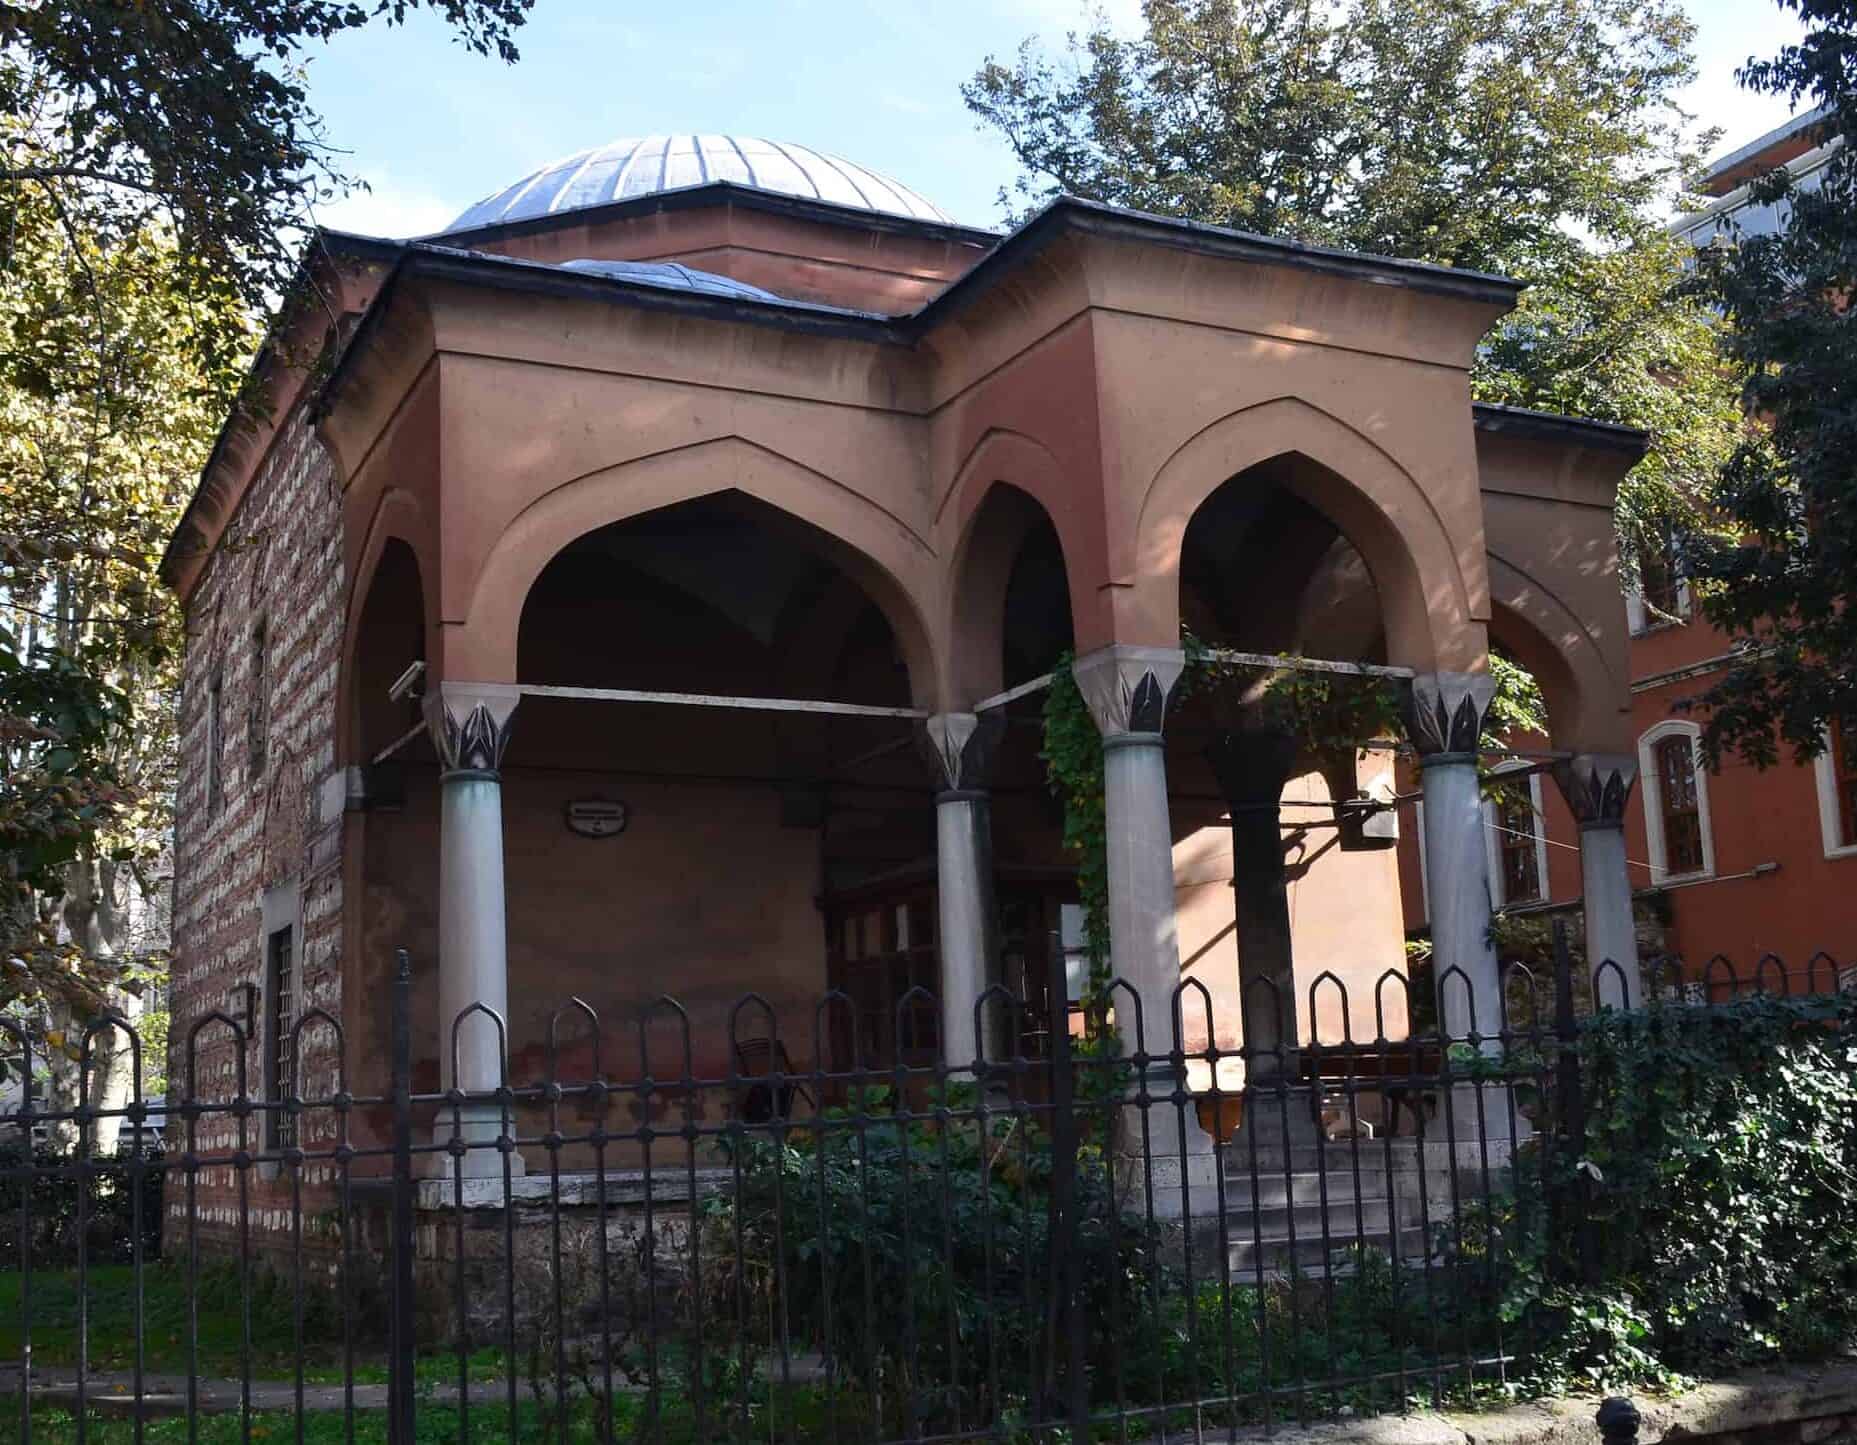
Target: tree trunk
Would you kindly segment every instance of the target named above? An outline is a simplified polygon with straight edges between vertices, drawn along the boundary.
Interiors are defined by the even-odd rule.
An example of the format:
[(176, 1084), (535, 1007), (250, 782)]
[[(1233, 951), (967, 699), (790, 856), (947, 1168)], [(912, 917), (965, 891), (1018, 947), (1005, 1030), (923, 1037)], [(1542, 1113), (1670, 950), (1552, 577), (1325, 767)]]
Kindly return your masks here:
[[(127, 1035), (120, 1028), (103, 1028), (91, 1038), (88, 1053), (88, 1100), (83, 1100), (82, 1064), (57, 1048), (47, 1049), (47, 1105), (59, 1112), (73, 1112), (83, 1101), (96, 1110), (122, 1110), (133, 1098), (132, 1053)], [(86, 855), (66, 867), (66, 890), (60, 905), (60, 915), (71, 944), (92, 961), (114, 960), (123, 922), (116, 895), (118, 864)], [(80, 1016), (66, 1001), (54, 1000), (48, 1006), (49, 1031), (61, 1035), (73, 1050), (82, 1046), (83, 1033), (95, 1020)], [(115, 1153), (123, 1123), (120, 1115), (99, 1119), (88, 1136), (94, 1152)], [(105, 1008), (127, 1019), (139, 1011), (139, 1001), (113, 986), (104, 991)], [(75, 1124), (67, 1123), (55, 1127), (52, 1138), (63, 1148), (75, 1147), (79, 1139)]]

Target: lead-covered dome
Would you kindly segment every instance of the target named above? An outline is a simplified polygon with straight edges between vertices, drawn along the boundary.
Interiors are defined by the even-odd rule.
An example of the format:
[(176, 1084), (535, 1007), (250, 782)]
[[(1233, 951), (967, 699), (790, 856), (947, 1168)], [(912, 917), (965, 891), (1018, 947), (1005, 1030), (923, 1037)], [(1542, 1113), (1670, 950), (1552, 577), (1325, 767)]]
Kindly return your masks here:
[(910, 188), (850, 161), (797, 144), (723, 135), (657, 135), (617, 140), (552, 163), (469, 208), (452, 223), (447, 232), (542, 218), (563, 212), (721, 181), (867, 210), (952, 225), (952, 218)]

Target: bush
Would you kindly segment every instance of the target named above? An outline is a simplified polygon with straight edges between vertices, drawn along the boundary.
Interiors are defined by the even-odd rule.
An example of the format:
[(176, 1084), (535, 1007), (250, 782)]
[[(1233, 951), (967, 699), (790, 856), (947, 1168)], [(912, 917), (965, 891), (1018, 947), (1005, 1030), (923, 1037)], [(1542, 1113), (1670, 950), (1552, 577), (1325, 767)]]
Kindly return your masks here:
[(133, 1259), (134, 1243), (139, 1233), (144, 1259), (152, 1261), (159, 1255), (164, 1171), (159, 1156), (144, 1156), (139, 1165), (142, 1179), (139, 1215), (132, 1183), (133, 1164), (129, 1158), (93, 1160), (82, 1165), (74, 1153), (41, 1146), (30, 1149), (16, 1142), (0, 1146), (0, 1221), (5, 1221), (9, 1251), (16, 1269), (22, 1203), (30, 1217), (29, 1246), (34, 1267), (77, 1264), (79, 1254), (79, 1203), (83, 1203), (85, 1255), (92, 1264), (127, 1263)]
[(1755, 1363), (1815, 1359), (1843, 1349), (1857, 1331), (1857, 994), (1797, 997), (1757, 996), (1720, 1005), (1604, 1013), (1584, 1023), (1578, 1048), (1587, 1115), (1583, 1152), (1548, 1151), (1535, 1208), (1553, 1212), (1533, 1234), (1536, 1256), (1514, 1308), (1542, 1313), (1551, 1327), (1543, 1367), (1593, 1384), (1650, 1381)]
[[(1026, 1119), (999, 1113), (977, 1122), (970, 1095), (955, 1087), (932, 1114), (896, 1112), (890, 1089), (857, 1091), (848, 1105), (771, 1134), (738, 1134), (729, 1143), (743, 1179), (739, 1196), (709, 1205), (706, 1252), (722, 1263), (712, 1311), (756, 1332), (767, 1348), (820, 1352), (835, 1382), (892, 1431), (1003, 1419), (1035, 1396), (1052, 1328), (1051, 1149), (1045, 1133)], [(1176, 1292), (1159, 1254), (1155, 1228), (1119, 1207), (1104, 1151), (1093, 1145), (1080, 1150), (1072, 1257), (1080, 1284), (1087, 1364), (1094, 1389), (1109, 1392), (1119, 1375), (1140, 1373), (1163, 1344), (1143, 1316), (1143, 1303)]]

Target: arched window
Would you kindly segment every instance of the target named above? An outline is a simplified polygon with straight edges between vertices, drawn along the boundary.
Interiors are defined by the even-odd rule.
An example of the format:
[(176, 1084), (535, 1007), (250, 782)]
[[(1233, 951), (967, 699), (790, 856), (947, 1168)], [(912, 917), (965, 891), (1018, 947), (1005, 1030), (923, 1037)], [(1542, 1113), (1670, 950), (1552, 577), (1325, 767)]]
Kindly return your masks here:
[(1663, 823), (1666, 866), (1671, 873), (1699, 872), (1703, 867), (1702, 832), (1696, 773), (1691, 741), (1687, 737), (1671, 736), (1659, 741), (1654, 750), (1659, 797)]
[(1639, 742), (1640, 765), (1645, 784), (1646, 831), (1654, 883), (1709, 876), (1714, 872), (1713, 844), (1710, 830), (1707, 779), (1701, 768), (1698, 744), (1700, 729), (1693, 723), (1670, 719), (1646, 732)]

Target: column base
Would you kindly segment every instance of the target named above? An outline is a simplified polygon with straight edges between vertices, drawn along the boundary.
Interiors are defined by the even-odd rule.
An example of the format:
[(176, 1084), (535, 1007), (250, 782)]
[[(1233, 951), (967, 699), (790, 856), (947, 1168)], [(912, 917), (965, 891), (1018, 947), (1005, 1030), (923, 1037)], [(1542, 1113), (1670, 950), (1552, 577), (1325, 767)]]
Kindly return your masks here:
[(1160, 1077), (1150, 1076), (1147, 1105), (1132, 1100), (1124, 1107), (1117, 1147), (1116, 1176), (1128, 1208), (1145, 1213), (1151, 1188), (1154, 1218), (1165, 1220), (1217, 1211), (1218, 1156), (1213, 1138), (1202, 1128), (1191, 1100), (1183, 1109), (1171, 1102), (1175, 1084), (1171, 1070), (1162, 1069)]
[[(503, 1176), (503, 1153), (497, 1144), (504, 1132), (504, 1116), (501, 1107), (493, 1103), (474, 1102), (457, 1107), (442, 1105), (433, 1126), (432, 1142), (440, 1152), (427, 1154), (423, 1175), (436, 1179), (462, 1178), (466, 1180), (499, 1179)], [(525, 1175), (527, 1166), (519, 1149), (509, 1150), (509, 1173), (512, 1178)], [(462, 1156), (454, 1152), (454, 1141), (461, 1139), (465, 1145)]]

